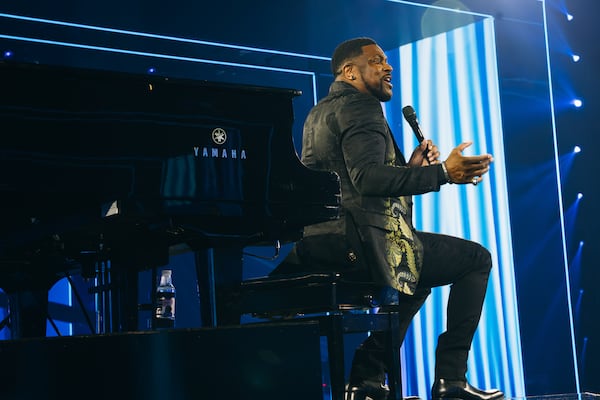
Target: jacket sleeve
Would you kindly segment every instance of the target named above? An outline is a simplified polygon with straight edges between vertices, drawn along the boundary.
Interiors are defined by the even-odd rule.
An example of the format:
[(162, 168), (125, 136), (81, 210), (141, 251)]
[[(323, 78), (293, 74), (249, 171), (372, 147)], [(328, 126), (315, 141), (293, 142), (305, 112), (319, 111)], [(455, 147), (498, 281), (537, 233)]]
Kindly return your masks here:
[(364, 196), (388, 196), (392, 197), (414, 195), (435, 191), (439, 191), (441, 184), (446, 183), (441, 165), (434, 165), (422, 167), (411, 167), (400, 165), (397, 159), (394, 165), (386, 165), (387, 160), (393, 160), (394, 156), (387, 153), (395, 151), (391, 137), (391, 133), (388, 127), (379, 101), (371, 96), (360, 93), (351, 97), (338, 114), (338, 123), (340, 130), (340, 140), (347, 171), (352, 182), (358, 193)]

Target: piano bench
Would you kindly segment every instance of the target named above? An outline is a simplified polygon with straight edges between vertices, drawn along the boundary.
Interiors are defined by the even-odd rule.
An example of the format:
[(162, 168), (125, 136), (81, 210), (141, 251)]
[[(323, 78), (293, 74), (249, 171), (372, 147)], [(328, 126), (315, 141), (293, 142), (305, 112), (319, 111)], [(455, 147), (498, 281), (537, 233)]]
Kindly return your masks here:
[(400, 370), (400, 348), (399, 319), (393, 307), (386, 307), (386, 311), (375, 312), (374, 308), (378, 306), (377, 299), (383, 287), (367, 282), (353, 282), (345, 280), (338, 272), (281, 275), (249, 279), (241, 283), (238, 290), (234, 290), (234, 295), (240, 315), (251, 315), (271, 323), (279, 321), (289, 323), (294, 320), (303, 321), (318, 321), (320, 334), (327, 337), (327, 341), (332, 400), (345, 400), (344, 334), (377, 331), (386, 332), (386, 338), (394, 349), (389, 356), (388, 382), (391, 390), (389, 400), (401, 399)]

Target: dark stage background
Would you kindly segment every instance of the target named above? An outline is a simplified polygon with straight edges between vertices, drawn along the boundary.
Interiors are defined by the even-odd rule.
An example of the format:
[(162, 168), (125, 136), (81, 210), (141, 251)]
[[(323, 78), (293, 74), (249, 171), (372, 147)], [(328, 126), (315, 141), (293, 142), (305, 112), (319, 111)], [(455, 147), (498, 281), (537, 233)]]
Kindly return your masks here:
[[(600, 393), (600, 326), (596, 313), (600, 305), (598, 257), (598, 188), (591, 178), (599, 171), (594, 155), (597, 140), (598, 80), (596, 73), (599, 64), (597, 19), (600, 3), (594, 0), (546, 0), (546, 16), (542, 11), (542, 2), (518, 0), (418, 1), (445, 7), (458, 6), (495, 17), (506, 162), (526, 389), (527, 395), (574, 393), (573, 360), (565, 299), (561, 297), (565, 287), (556, 184), (548, 184), (547, 165), (554, 163), (553, 123), (555, 123), (561, 168), (567, 231), (566, 242), (570, 269), (576, 343), (582, 391)], [(205, 2), (136, 0), (92, 2), (64, 1), (57, 2), (0, 0), (0, 51), (11, 50), (14, 60), (141, 73), (153, 68), (156, 75), (224, 82), (243, 83), (299, 89), (304, 94), (294, 102), (295, 121), (293, 137), (296, 144), (300, 143), (301, 125), (314, 100), (323, 96), (331, 80), (327, 58), (337, 43), (349, 37), (366, 35), (375, 38), (385, 50), (446, 30), (465, 21), (446, 21), (424, 33), (420, 24), (423, 8), (407, 6), (399, 13), (394, 3), (382, 0), (311, 0), (292, 2), (262, 0), (251, 2), (235, 1)], [(194, 284), (188, 284), (183, 269), (179, 272), (178, 324), (197, 327)], [(8, 14), (112, 28), (112, 32), (83, 30), (75, 26), (53, 26), (38, 20), (5, 18)], [(67, 47), (43, 40), (68, 41), (74, 38), (91, 46), (136, 49), (136, 54)], [(555, 115), (551, 113), (545, 45), (544, 17), (547, 21)], [(233, 62), (273, 66), (271, 71), (240, 69)], [(153, 37), (137, 37), (120, 33), (118, 29), (162, 35)], [(289, 74), (285, 69), (317, 71), (315, 81), (303, 74)], [(263, 275), (272, 265), (258, 264), (248, 274)], [(207, 58), (228, 61), (215, 64), (201, 64), (190, 60)], [(33, 43), (18, 41), (13, 36), (33, 36), (43, 39)], [(206, 41), (190, 43), (165, 40), (169, 36)], [(178, 54), (180, 59), (160, 59), (149, 54)], [(583, 98), (583, 108), (574, 108), (570, 102), (575, 97)], [(569, 156), (576, 144), (583, 150), (573, 161)], [(583, 57), (574, 64), (568, 54), (573, 51)], [(235, 47), (215, 48), (213, 42), (231, 44)], [(262, 53), (251, 50), (255, 47), (280, 52)], [(574, 15), (572, 22), (566, 19), (564, 9)], [(578, 192), (584, 193), (583, 200), (574, 204)]]

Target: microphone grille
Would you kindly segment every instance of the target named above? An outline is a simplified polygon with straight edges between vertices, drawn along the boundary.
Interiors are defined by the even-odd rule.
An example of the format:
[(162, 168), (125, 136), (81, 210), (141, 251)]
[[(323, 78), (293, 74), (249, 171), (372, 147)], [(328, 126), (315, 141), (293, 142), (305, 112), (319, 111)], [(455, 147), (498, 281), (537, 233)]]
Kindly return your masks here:
[(416, 113), (414, 109), (411, 105), (408, 105), (404, 107), (403, 106), (402, 110), (404, 118), (408, 120), (412, 120), (416, 119)]

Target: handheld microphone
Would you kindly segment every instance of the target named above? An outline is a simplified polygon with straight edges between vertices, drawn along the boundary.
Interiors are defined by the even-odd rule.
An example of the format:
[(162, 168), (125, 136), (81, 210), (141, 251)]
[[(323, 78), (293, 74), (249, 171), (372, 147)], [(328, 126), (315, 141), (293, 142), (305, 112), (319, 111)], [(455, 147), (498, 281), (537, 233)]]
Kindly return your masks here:
[(419, 144), (424, 140), (424, 135), (423, 135), (418, 122), (416, 113), (413, 107), (409, 105), (402, 108), (403, 115), (405, 119), (409, 124), (412, 129), (414, 134), (418, 140)]
[[(420, 145), (424, 140), (424, 136), (420, 128), (417, 118), (416, 112), (412, 106), (408, 105), (402, 108), (403, 115), (406, 120), (409, 124), (412, 129)], [(427, 158), (427, 154), (428, 150), (426, 149), (423, 154), (428, 164), (431, 162)]]

